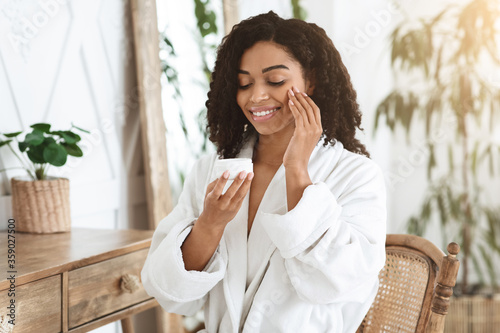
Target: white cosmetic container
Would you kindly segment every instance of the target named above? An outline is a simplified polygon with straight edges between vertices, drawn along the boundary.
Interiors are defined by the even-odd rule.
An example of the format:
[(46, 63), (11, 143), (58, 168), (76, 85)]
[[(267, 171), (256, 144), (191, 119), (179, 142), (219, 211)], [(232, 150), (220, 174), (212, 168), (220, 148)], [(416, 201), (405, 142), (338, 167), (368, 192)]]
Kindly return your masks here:
[(253, 171), (253, 164), (251, 158), (233, 158), (231, 159), (217, 159), (214, 166), (210, 182), (216, 179), (221, 177), (225, 170), (229, 170), (230, 175), (226, 184), (223, 190), (224, 194), (234, 180), (239, 174), (242, 171), (246, 171), (248, 175), (248, 173)]

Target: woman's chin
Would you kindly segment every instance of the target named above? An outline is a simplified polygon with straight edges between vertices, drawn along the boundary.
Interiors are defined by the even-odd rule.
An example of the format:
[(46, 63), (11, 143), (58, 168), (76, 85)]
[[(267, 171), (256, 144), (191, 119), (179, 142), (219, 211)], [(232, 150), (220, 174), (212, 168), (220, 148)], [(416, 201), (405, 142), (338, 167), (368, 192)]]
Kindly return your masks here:
[(280, 134), (284, 134), (291, 131), (293, 133), (295, 126), (294, 119), (293, 121), (283, 126), (266, 126), (262, 124), (253, 124), (254, 127), (256, 131), (259, 135), (267, 135)]

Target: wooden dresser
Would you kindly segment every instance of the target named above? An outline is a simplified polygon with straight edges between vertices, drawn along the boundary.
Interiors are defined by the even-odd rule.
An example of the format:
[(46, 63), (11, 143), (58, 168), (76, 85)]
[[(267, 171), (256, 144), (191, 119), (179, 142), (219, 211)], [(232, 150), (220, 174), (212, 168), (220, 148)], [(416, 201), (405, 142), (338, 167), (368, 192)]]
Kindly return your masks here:
[[(1, 273), (0, 292), (0, 315), (6, 316), (10, 311), (8, 307), (14, 298), (15, 310), (15, 320), (14, 333), (31, 332), (43, 333), (64, 332), (86, 332), (114, 321), (121, 320), (124, 333), (133, 332), (130, 316), (158, 305), (156, 301), (147, 295), (140, 283), (132, 284), (138, 280), (151, 243), (152, 231), (128, 230), (73, 229), (68, 233), (48, 234), (40, 235), (19, 233), (15, 233), (15, 263), (8, 262), (9, 246), (13, 248), (12, 242), (8, 242), (8, 231), (0, 232)], [(13, 297), (11, 282), (11, 277), (15, 275), (15, 297)]]

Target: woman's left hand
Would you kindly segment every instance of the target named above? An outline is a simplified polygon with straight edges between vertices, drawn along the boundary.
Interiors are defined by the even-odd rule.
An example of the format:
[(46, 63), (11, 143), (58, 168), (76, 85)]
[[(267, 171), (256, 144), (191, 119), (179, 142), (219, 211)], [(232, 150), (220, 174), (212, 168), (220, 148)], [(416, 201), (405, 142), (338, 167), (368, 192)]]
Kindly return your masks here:
[(311, 154), (318, 142), (322, 133), (322, 129), (320, 111), (318, 107), (310, 97), (304, 93), (300, 92), (295, 88), (288, 90), (289, 99), (289, 107), (295, 119), (295, 129), (284, 156), (283, 161), (284, 167), (288, 170), (307, 171), (307, 168)]

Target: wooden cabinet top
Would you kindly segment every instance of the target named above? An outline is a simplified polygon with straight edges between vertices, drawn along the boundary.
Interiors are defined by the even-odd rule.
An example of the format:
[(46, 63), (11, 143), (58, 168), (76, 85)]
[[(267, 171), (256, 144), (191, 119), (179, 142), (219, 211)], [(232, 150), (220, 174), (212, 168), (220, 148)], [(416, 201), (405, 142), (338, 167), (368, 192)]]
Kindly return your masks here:
[[(115, 230), (87, 229), (73, 228), (71, 232), (52, 234), (36, 234), (18, 233), (14, 234), (15, 238), (15, 266), (16, 284), (20, 285), (66, 271), (85, 266), (145, 248), (150, 247), (153, 230)], [(0, 235), (0, 269), (2, 276), (0, 283), (0, 290), (9, 289), (8, 272), (12, 270), (9, 266), (8, 257), (8, 248), (9, 244), (7, 231), (2, 231)]]

